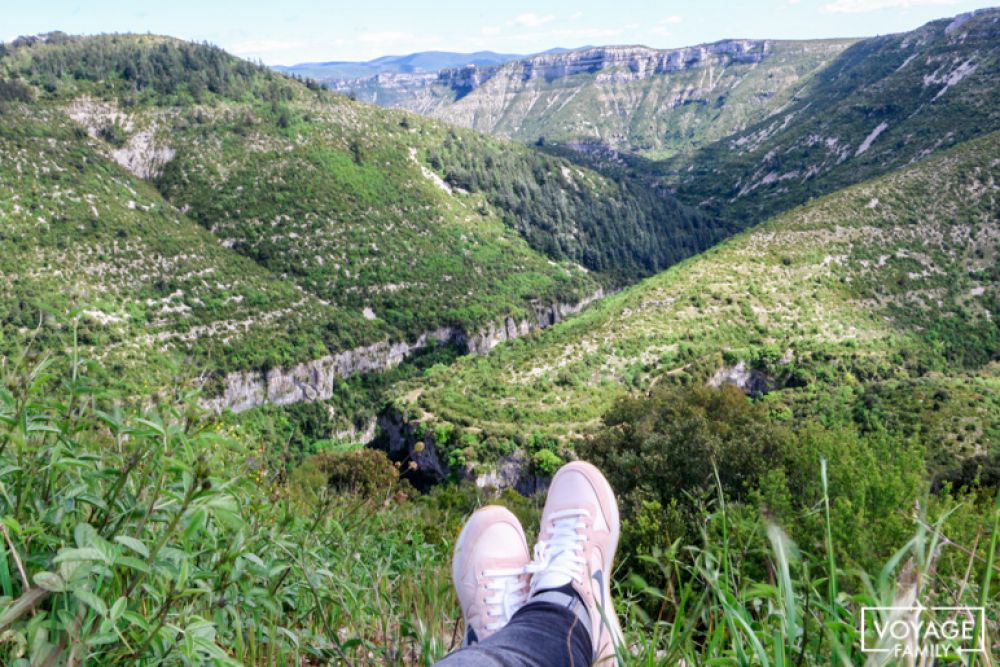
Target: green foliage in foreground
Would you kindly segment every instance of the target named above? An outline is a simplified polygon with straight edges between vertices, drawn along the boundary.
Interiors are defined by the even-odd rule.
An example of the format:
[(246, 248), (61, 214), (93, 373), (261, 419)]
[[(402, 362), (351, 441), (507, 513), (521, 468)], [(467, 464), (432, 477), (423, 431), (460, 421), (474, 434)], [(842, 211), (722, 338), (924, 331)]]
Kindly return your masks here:
[[(218, 424), (200, 421), (190, 407), (164, 405), (137, 415), (99, 408), (107, 401), (86, 375), (87, 363), (76, 361), (69, 377), (52, 377), (46, 362), (30, 366), (17, 361), (4, 365), (0, 402), (0, 508), (4, 545), (0, 568), (0, 664), (12, 665), (40, 664), (46, 660), (84, 665), (185, 664), (295, 664), (302, 660), (364, 662), (370, 654), (372, 664), (402, 660), (402, 655), (442, 653), (443, 621), (454, 605), (442, 552), (422, 539), (419, 524), (381, 509), (383, 503), (330, 494), (324, 487), (280, 486), (259, 463), (262, 452), (228, 437)], [(428, 525), (448, 525), (439, 513)], [(427, 618), (434, 632), (418, 624)]]
[[(82, 665), (285, 664), (428, 665), (455, 645), (461, 634), (447, 567), (452, 543), (467, 512), (488, 500), (474, 490), (450, 486), (416, 499), (393, 481), (392, 466), (377, 454), (325, 454), (298, 469), (286, 486), (257, 464), (263, 454), (251, 443), (234, 442), (217, 422), (205, 421), (185, 405), (160, 405), (139, 415), (106, 408), (102, 391), (89, 380), (90, 361), (74, 359), (67, 376), (53, 377), (46, 362), (27, 364), (21, 359), (5, 362), (0, 393), (0, 509), (3, 556), (0, 560), (0, 662), (19, 667), (51, 661)], [(921, 601), (990, 602), (989, 642), (996, 640), (995, 591), (989, 586), (1000, 510), (969, 502), (955, 512), (954, 500), (931, 498), (910, 520), (910, 532), (884, 567), (861, 571), (841, 565), (841, 537), (827, 527), (827, 540), (797, 549), (790, 537), (747, 503), (727, 503), (724, 495), (700, 508), (701, 534), (689, 543), (676, 539), (658, 551), (624, 553), (621, 562), (656, 566), (661, 587), (638, 569), (617, 572), (619, 604), (626, 621), (627, 665), (705, 664), (806, 665), (859, 663), (857, 616), (860, 605), (888, 604), (914, 581)], [(827, 494), (826, 477), (817, 470), (819, 504), (808, 511), (827, 516), (847, 499)], [(509, 495), (498, 500), (514, 508), (532, 531), (539, 512), (535, 502)]]

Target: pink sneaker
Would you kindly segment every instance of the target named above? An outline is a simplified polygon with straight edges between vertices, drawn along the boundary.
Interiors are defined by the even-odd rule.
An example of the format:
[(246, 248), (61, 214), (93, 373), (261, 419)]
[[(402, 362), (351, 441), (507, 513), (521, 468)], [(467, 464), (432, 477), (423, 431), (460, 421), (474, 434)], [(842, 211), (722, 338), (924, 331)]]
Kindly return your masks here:
[(612, 603), (610, 584), (613, 561), (619, 537), (620, 525), (617, 503), (610, 485), (598, 469), (588, 462), (571, 462), (558, 470), (551, 483), (541, 519), (539, 539), (535, 547), (535, 558), (529, 569), (533, 573), (530, 593), (559, 588), (569, 583), (584, 602), (589, 616), (595, 665), (616, 665), (616, 648), (623, 645), (621, 628)]
[(529, 579), (524, 569), (531, 560), (524, 532), (518, 519), (507, 509), (497, 506), (487, 506), (476, 511), (465, 524), (456, 543), (452, 571), (454, 584), (463, 613), (466, 628), (463, 646), (482, 641), (507, 624), (516, 611), (524, 605), (527, 599)]

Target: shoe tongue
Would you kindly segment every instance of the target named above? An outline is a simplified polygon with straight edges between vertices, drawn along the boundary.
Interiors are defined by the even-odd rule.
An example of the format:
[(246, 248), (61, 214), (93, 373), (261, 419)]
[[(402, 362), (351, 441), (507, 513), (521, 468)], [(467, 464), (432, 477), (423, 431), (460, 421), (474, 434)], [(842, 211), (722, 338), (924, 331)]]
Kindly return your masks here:
[(560, 572), (543, 571), (535, 574), (531, 584), (534, 591), (543, 591), (545, 590), (559, 588), (572, 582), (572, 578)]

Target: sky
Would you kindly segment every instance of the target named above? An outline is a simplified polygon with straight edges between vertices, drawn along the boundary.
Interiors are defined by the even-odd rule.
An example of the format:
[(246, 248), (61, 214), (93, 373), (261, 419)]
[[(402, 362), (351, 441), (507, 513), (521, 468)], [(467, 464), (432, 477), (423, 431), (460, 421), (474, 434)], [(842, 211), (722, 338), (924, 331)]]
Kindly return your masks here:
[(431, 50), (468, 52), (480, 50), (527, 54), (558, 47), (617, 44), (641, 44), (658, 48), (672, 48), (730, 38), (801, 39), (868, 36), (910, 30), (931, 20), (987, 6), (982, 0), (578, 0), (571, 3), (543, 0), (484, 3), (473, 0), (438, 0), (422, 3), (391, 0), (0, 0), (0, 40), (57, 30), (73, 34), (112, 32), (149, 32), (216, 44), (239, 56), (273, 65), (335, 60), (368, 60), (382, 55)]

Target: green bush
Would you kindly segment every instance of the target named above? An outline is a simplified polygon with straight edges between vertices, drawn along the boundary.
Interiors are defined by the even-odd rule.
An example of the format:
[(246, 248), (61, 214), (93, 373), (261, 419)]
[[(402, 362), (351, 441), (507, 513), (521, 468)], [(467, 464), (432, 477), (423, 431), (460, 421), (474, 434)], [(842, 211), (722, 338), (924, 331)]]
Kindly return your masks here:
[(728, 384), (717, 390), (705, 386), (679, 387), (660, 385), (647, 396), (622, 398), (604, 417), (604, 427), (597, 436), (579, 446), (579, 453), (603, 470), (617, 489), (653, 489), (663, 505), (690, 495), (701, 495), (715, 486), (715, 470), (728, 495), (735, 499), (745, 498), (791, 438), (790, 431), (772, 420), (765, 405), (751, 401), (738, 389)]
[(533, 467), (539, 474), (553, 476), (563, 462), (559, 456), (550, 450), (543, 449), (534, 453), (531, 459)]
[(400, 480), (398, 465), (389, 460), (384, 452), (366, 448), (359, 448), (349, 451), (333, 451), (321, 452), (306, 458), (301, 466), (293, 471), (290, 481), (294, 489), (299, 481), (314, 477), (314, 471), (319, 473), (320, 477), (330, 489), (343, 494), (359, 495), (370, 498), (380, 498), (384, 500), (394, 496), (405, 497), (408, 486), (405, 482)]

